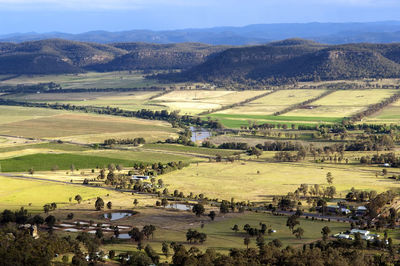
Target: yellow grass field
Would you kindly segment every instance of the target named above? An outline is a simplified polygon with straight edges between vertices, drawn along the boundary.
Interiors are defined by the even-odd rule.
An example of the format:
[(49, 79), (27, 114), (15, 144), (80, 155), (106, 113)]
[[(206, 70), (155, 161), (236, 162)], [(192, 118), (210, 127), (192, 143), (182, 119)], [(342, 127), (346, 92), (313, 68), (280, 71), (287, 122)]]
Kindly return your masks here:
[(377, 89), (373, 89), (371, 90), (347, 90), (337, 91), (312, 103), (314, 107), (313, 109), (298, 109), (285, 114), (287, 116), (304, 116), (327, 117), (346, 117), (363, 110), (368, 106), (374, 104), (378, 103), (384, 99), (389, 97), (395, 93), (395, 90)]
[[(174, 136), (176, 132), (168, 123), (160, 121), (153, 121), (133, 118), (129, 118), (101, 115), (87, 114), (74, 112), (58, 111), (60, 112), (45, 109), (33, 108), (8, 107), (2, 110), (7, 110), (6, 115), (16, 109), (16, 114), (13, 118), (3, 123), (0, 129), (0, 134), (4, 135), (19, 136), (30, 138), (60, 139), (85, 143), (101, 142), (105, 139), (110, 138), (127, 138), (144, 137), (147, 141), (151, 141), (168, 138)], [(32, 113), (29, 117), (29, 111)]]
[(12, 106), (0, 106), (0, 125), (3, 125), (8, 123), (17, 122), (25, 120), (42, 118), (60, 114), (63, 112), (61, 111), (49, 109), (35, 108), (16, 107)]
[(266, 92), (264, 91), (222, 91), (200, 90), (186, 90), (184, 91), (173, 91), (160, 97), (154, 99), (154, 103), (160, 104), (165, 106), (172, 110), (181, 110), (181, 114), (197, 114), (204, 111), (216, 109), (220, 108), (223, 106), (243, 101), (261, 94)]
[(22, 207), (35, 211), (43, 211), (42, 207), (44, 204), (49, 203), (56, 202), (59, 207), (69, 204), (69, 198), (74, 196), (78, 194), (81, 195), (84, 200), (92, 199), (97, 197), (115, 193), (115, 192), (102, 189), (85, 187), (78, 185), (59, 184), (51, 182), (11, 178), (0, 176), (0, 209), (18, 209)]
[[(333, 174), (334, 180), (333, 185), (337, 188), (337, 192), (343, 196), (352, 187), (369, 190), (373, 189), (381, 192), (390, 189), (400, 189), (400, 183), (380, 176), (376, 178), (374, 173), (382, 171), (379, 167), (355, 167), (351, 165), (302, 163), (278, 163), (256, 162), (234, 163), (201, 163), (194, 165), (177, 172), (170, 173), (162, 177), (165, 183), (170, 185), (169, 190), (177, 189), (186, 193), (192, 192), (197, 194), (202, 193), (211, 198), (229, 199), (233, 197), (238, 200), (264, 201), (269, 197), (273, 195), (283, 195), (289, 192), (293, 192), (301, 183), (326, 185), (326, 175), (329, 171)], [(397, 175), (400, 171), (396, 169)], [(256, 171), (260, 171), (259, 175)]]
[(309, 99), (314, 98), (325, 92), (325, 90), (319, 90), (297, 89), (291, 90), (283, 90), (275, 92), (262, 98), (241, 106), (234, 108), (222, 111), (219, 113), (228, 114), (238, 114), (261, 115), (270, 115), (276, 112), (284, 109), (289, 106), (300, 103)]

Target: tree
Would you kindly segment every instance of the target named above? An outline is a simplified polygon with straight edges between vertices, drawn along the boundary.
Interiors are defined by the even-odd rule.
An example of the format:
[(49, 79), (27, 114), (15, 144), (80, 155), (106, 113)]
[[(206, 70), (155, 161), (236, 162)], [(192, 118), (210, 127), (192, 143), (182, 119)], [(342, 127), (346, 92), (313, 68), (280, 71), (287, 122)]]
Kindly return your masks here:
[(162, 252), (167, 259), (169, 256), (169, 247), (168, 243), (164, 242), (162, 244)]
[(216, 216), (216, 215), (215, 211), (210, 211), (209, 215), (208, 215), (213, 222), (214, 220)]
[(232, 229), (234, 231), (237, 233), (239, 230), (239, 228), (237, 224), (235, 224)]
[(77, 195), (76, 195), (74, 199), (79, 203), (77, 204), (80, 204), (82, 200), (82, 198), (79, 194)]
[(293, 234), (295, 235), (297, 239), (301, 239), (302, 235), (303, 237), (304, 231), (301, 227), (299, 227), (297, 228), (294, 230), (293, 229)]
[(31, 168), (28, 170), (29, 174), (33, 175), (34, 174), (34, 170), (35, 169)]
[(223, 200), (220, 206), (220, 213), (228, 213), (229, 211), (229, 203), (227, 201)]
[(110, 209), (112, 209), (112, 203), (110, 200), (107, 204), (107, 208)]
[(96, 210), (100, 211), (100, 210), (104, 208), (104, 202), (102, 198), (98, 197), (95, 203), (95, 206)]
[(256, 239), (256, 243), (260, 250), (265, 246), (265, 240), (263, 236), (261, 235), (259, 235)]
[(138, 205), (139, 201), (136, 199), (134, 199), (133, 203), (135, 207)]
[(249, 237), (247, 235), (244, 239), (244, 246), (245, 244), (248, 250), (249, 246), (250, 242), (251, 242)]
[(50, 215), (46, 217), (45, 222), (51, 229), (54, 225), (56, 221), (56, 218), (52, 215)]
[(330, 228), (327, 226), (326, 226), (322, 228), (321, 232), (323, 239), (323, 240), (327, 240), (328, 237), (331, 232)]
[(157, 183), (158, 181), (158, 185), (161, 189), (162, 188), (164, 184), (162, 179), (158, 179)]
[(328, 172), (326, 176), (327, 181), (329, 185), (332, 185), (334, 177), (333, 176), (331, 172)]
[(161, 205), (165, 208), (168, 204), (168, 200), (165, 198), (164, 197), (161, 201)]
[(101, 228), (97, 228), (96, 231), (95, 236), (99, 239), (103, 238), (104, 235)]
[(300, 224), (298, 220), (296, 219), (299, 218), (295, 215), (290, 216), (288, 217), (286, 225), (288, 226), (291, 231), (293, 231), (293, 229), (295, 226)]
[(192, 212), (196, 214), (197, 217), (200, 217), (205, 211), (205, 209), (203, 205), (199, 203), (200, 204), (195, 204), (192, 209)]

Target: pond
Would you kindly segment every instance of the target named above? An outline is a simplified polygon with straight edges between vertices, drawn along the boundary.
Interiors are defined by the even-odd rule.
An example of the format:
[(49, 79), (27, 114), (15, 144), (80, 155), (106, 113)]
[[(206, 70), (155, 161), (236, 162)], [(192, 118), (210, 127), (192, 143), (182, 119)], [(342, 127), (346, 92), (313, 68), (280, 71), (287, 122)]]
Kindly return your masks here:
[(112, 221), (118, 220), (126, 217), (132, 216), (132, 213), (124, 212), (115, 212), (111, 213), (107, 213), (102, 216), (105, 216), (103, 217)]
[(192, 133), (191, 141), (195, 142), (200, 141), (202, 141), (212, 136), (211, 132), (203, 128), (190, 127), (190, 129)]
[(124, 233), (123, 234), (119, 234), (118, 239), (129, 239), (132, 238), (128, 235), (130, 234)]
[(178, 203), (173, 203), (175, 204), (171, 204), (167, 206), (167, 208), (180, 210), (185, 211), (189, 211), (191, 210), (191, 206), (189, 205)]

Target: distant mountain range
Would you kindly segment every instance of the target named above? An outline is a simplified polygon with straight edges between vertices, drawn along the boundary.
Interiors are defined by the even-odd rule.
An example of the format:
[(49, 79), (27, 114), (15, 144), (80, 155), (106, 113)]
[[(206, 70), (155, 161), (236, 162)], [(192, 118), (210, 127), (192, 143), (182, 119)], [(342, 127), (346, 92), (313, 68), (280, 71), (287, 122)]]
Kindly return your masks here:
[(284, 39), (293, 38), (303, 38), (329, 44), (359, 43), (363, 42), (376, 43), (387, 43), (400, 42), (400, 21), (387, 21), (385, 22), (353, 23), (305, 23), (267, 24), (251, 25), (243, 27), (223, 27), (199, 29), (190, 29), (163, 31), (137, 30), (118, 32), (94, 31), (78, 34), (72, 34), (55, 32), (49, 33), (19, 33), (4, 35), (0, 35), (0, 42), (15, 42), (15, 43), (56, 38), (84, 42), (91, 42), (107, 44), (121, 42), (140, 42), (164, 44), (173, 43), (194, 42), (215, 45), (238, 45), (261, 44)]
[(99, 72), (129, 70), (179, 70), (148, 77), (168, 81), (201, 81), (216, 82), (225, 81), (242, 82), (255, 81), (263, 83), (284, 83), (296, 81), (326, 80), (372, 78), (400, 78), (400, 43), (380, 44), (370, 44), (366, 43), (331, 45), (303, 39), (288, 39), (261, 45), (233, 46), (212, 45), (196, 43), (159, 44), (139, 43), (123, 43), (103, 44), (56, 39), (45, 40), (16, 43), (0, 42), (0, 74), (54, 74), (77, 73), (88, 71), (95, 71)]

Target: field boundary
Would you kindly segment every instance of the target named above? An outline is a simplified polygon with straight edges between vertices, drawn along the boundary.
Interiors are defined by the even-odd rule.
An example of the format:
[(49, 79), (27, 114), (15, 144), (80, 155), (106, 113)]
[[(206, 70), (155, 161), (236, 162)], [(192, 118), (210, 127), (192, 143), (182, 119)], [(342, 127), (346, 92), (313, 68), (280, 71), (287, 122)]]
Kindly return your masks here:
[(246, 104), (259, 99), (276, 92), (280, 90), (278, 89), (274, 89), (276, 90), (269, 91), (265, 93), (252, 97), (240, 102), (224, 106), (223, 106), (220, 108), (214, 110), (202, 112), (198, 114), (200, 116), (210, 114), (221, 111), (244, 105), (245, 104)]
[(348, 118), (351, 122), (362, 121), (362, 119), (376, 113), (380, 111), (386, 107), (400, 99), (400, 92), (398, 92), (387, 98), (378, 103), (374, 104), (368, 106), (367, 109), (354, 114)]
[(329, 90), (325, 92), (318, 96), (300, 103), (292, 105), (280, 111), (276, 112), (272, 115), (277, 116), (278, 116), (289, 112), (300, 108), (305, 106), (313, 102), (323, 98), (331, 94), (337, 90)]
[(152, 100), (165, 95), (170, 93), (171, 92), (175, 90), (165, 90), (157, 94), (152, 96), (149, 98), (148, 99), (148, 100)]

